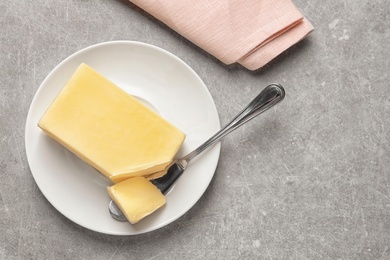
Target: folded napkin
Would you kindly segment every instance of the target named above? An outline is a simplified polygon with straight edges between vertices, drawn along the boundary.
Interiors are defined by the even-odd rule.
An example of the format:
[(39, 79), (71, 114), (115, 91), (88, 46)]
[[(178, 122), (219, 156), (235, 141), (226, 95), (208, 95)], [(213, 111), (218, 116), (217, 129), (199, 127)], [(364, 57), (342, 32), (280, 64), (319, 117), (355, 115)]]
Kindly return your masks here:
[(214, 56), (226, 64), (239, 63), (251, 70), (255, 70), (263, 66), (288, 48), (304, 38), (313, 28), (290, 0), (168, 0), (129, 0), (198, 46)]

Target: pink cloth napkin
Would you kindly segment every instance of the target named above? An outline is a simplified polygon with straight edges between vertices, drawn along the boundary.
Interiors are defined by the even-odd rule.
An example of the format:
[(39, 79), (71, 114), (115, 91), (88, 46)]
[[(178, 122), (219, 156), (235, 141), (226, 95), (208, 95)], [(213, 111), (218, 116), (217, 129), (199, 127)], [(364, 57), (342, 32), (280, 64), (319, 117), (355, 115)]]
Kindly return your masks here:
[(255, 70), (263, 66), (284, 51), (305, 37), (313, 28), (309, 21), (307, 21), (293, 3), (289, 0), (129, 0), (198, 46), (214, 56), (226, 64), (238, 63), (251, 70)]

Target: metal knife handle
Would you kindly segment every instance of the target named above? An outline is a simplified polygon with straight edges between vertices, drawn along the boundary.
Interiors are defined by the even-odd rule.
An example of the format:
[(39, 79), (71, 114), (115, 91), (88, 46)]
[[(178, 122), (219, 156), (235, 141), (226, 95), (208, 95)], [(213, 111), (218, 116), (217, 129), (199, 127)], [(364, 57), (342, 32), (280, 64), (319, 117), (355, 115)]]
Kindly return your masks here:
[(270, 108), (284, 99), (285, 95), (285, 91), (283, 87), (279, 84), (270, 84), (255, 98), (234, 118), (224, 127), (216, 133), (210, 138), (205, 142), (193, 151), (182, 158), (178, 160), (181, 166), (185, 169), (189, 162), (196, 156), (212, 145), (217, 142), (226, 135), (236, 129), (243, 124), (249, 121)]

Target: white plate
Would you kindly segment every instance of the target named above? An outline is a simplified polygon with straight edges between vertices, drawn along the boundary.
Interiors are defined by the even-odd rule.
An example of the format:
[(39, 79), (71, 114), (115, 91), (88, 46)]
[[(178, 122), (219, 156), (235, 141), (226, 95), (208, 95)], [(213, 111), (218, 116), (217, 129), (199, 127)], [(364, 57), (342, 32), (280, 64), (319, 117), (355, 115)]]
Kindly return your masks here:
[(195, 159), (167, 196), (167, 204), (156, 212), (134, 225), (126, 222), (118, 222), (111, 218), (107, 207), (110, 200), (105, 188), (111, 184), (97, 172), (43, 133), (37, 126), (38, 121), (81, 62), (85, 63), (95, 69), (129, 93), (137, 97), (187, 134), (186, 139), (178, 155), (182, 156), (191, 151), (220, 129), (218, 114), (212, 98), (204, 83), (190, 67), (174, 55), (157, 47), (142, 43), (125, 41), (103, 43), (88, 47), (70, 56), (53, 69), (43, 82), (34, 97), (27, 117), (25, 142), (27, 157), (33, 177), (43, 194), (56, 209), (72, 221), (86, 228), (103, 233), (117, 235), (132, 235), (148, 232), (162, 227), (172, 222), (187, 212), (200, 198), (208, 186), (214, 174), (219, 157), (220, 145), (214, 146)]

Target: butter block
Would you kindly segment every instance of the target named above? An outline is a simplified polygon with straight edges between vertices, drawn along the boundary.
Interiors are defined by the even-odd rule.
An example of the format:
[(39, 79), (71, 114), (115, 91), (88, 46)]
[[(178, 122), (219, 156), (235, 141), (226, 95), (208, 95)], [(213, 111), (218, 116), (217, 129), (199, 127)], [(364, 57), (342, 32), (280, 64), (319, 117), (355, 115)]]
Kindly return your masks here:
[(155, 211), (159, 208), (166, 204), (166, 199), (159, 189), (150, 182), (144, 177), (133, 177), (107, 188), (108, 193), (111, 198), (121, 210), (126, 217), (130, 223), (134, 224)]
[(82, 63), (68, 82), (50, 106), (38, 123), (39, 127), (46, 133), (115, 183), (119, 182), (134, 176), (146, 176), (156, 172), (163, 171), (172, 160), (180, 148), (185, 138), (185, 134), (169, 122), (145, 106), (87, 65)]

